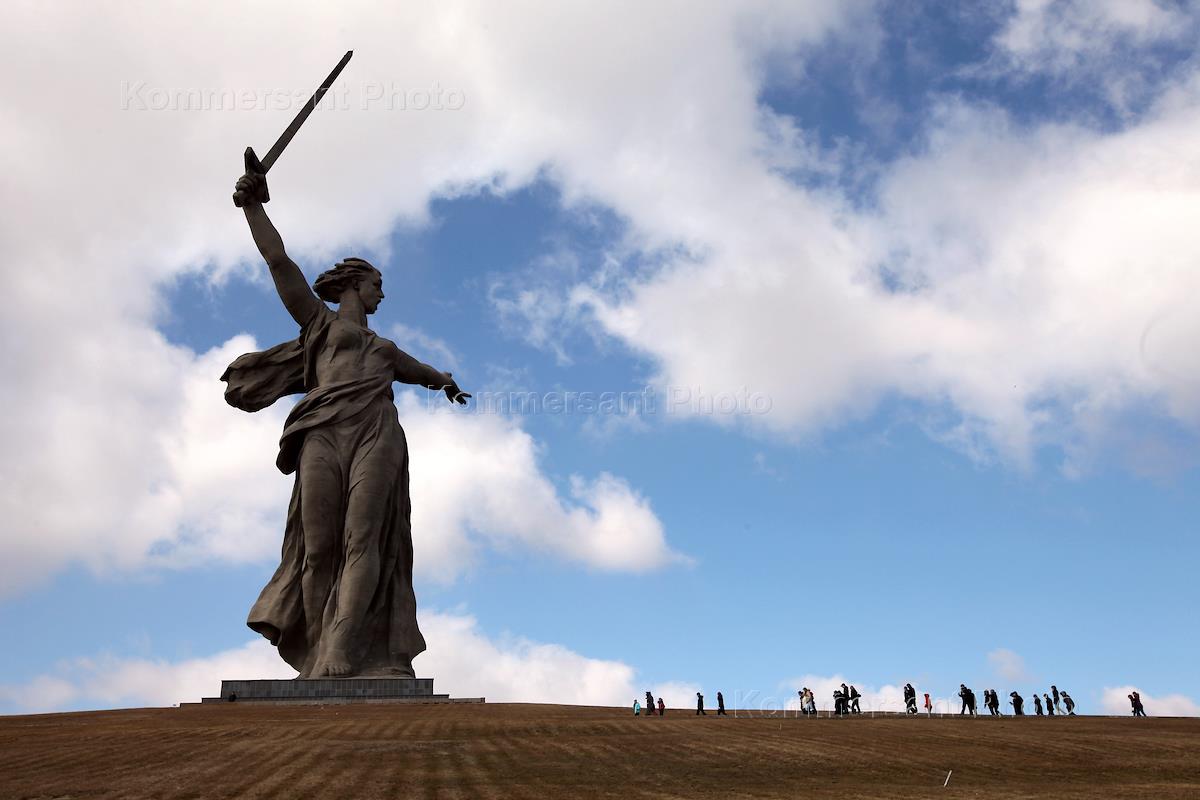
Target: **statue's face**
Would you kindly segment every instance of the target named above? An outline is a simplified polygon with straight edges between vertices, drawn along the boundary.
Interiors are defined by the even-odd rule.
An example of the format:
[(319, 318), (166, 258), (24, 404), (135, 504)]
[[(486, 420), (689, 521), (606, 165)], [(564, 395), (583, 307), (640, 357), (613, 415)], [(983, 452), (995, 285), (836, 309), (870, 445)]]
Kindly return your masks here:
[(382, 276), (377, 272), (373, 272), (370, 277), (359, 282), (359, 294), (367, 314), (373, 314), (377, 309), (380, 303), (385, 296), (382, 289)]

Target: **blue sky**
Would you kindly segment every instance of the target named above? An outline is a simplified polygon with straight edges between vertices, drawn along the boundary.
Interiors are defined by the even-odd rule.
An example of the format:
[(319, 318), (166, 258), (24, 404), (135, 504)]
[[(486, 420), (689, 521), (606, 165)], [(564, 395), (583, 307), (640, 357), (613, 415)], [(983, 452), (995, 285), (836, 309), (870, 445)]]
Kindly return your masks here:
[[(1194, 298), (1200, 286), (1200, 239), (1188, 225), (1200, 199), (1200, 77), (1194, 47), (1198, 13), (1193, 3), (1052, 3), (997, 5), (810, 2), (704, 11), (559, 11), (538, 25), (469, 5), (419, 18), (350, 7), (333, 36), (317, 15), (286, 30), (307, 52), (272, 45), (239, 61), (242, 33), (209, 50), (219, 13), (188, 23), (167, 16), (61, 20), (62, 38), (12, 43), (15, 51), (94, 59), (95, 71), (80, 82), (54, 71), (21, 90), (11, 141), (38, 144), (7, 164), (23, 194), (6, 195), (5, 271), (24, 301), (5, 323), (5, 426), (9, 434), (0, 602), (0, 713), (174, 703), (216, 691), (220, 679), (286, 675), (286, 667), (244, 625), (245, 614), (275, 566), (290, 481), (272, 466), (283, 408), (248, 416), (223, 405), (218, 374), (234, 355), (295, 336), (228, 194), (246, 141), (265, 148), (289, 112), (137, 108), (159, 87), (294, 87), (351, 44), (347, 109), (315, 115), (273, 172), (270, 214), (310, 279), (342, 255), (366, 255), (383, 269), (386, 299), (371, 325), (478, 395), (652, 392), (653, 413), (494, 413), (439, 408), (420, 390), (397, 401), (412, 449), (418, 601), (430, 650), (415, 662), (444, 692), (495, 699), (623, 704), (649, 687), (682, 705), (693, 691), (784, 700), (800, 686), (855, 682), (878, 708), (895, 703), (906, 680), (940, 698), (968, 685), (1024, 692), (1066, 686), (1086, 713), (1120, 713), (1127, 686), (1140, 689), (1151, 713), (1199, 714), (1194, 675), (1200, 406)], [(462, 88), (463, 109), (415, 112), (364, 103), (372, 80)], [(38, 148), (78, 141), (55, 97), (68, 90), (98, 117), (100, 133), (49, 170), (36, 169)], [(708, 414), (671, 405), (675, 393), (765, 397), (766, 410)], [(121, 81), (141, 81), (150, 93), (130, 96)], [(179, 35), (178, 50), (142, 46)]]

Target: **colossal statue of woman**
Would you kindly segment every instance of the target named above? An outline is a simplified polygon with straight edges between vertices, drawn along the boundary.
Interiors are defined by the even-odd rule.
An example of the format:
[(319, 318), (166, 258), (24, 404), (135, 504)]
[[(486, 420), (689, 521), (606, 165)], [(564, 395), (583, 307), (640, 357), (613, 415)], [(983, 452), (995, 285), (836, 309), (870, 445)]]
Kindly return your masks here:
[[(235, 200), (242, 206), (256, 245), (269, 266), (282, 303), (300, 327), (299, 339), (237, 358), (224, 374), (227, 402), (245, 411), (256, 411), (289, 394), (305, 394), (287, 417), (276, 464), (283, 473), (296, 475), (285, 527), (281, 563), (250, 612), (247, 625), (267, 638), (302, 678), (365, 676), (414, 677), (411, 660), (426, 648), (415, 615), (407, 443), (393, 402), (392, 381), (443, 390), (450, 401), (465, 404), (470, 395), (462, 393), (450, 375), (419, 362), (367, 327), (367, 315), (374, 313), (383, 297), (381, 273), (365, 260), (349, 257), (321, 275), (310, 290), (300, 269), (291, 259), (258, 197), (265, 196), (265, 176), (248, 172), (237, 181)], [(325, 302), (338, 304), (336, 313)]]

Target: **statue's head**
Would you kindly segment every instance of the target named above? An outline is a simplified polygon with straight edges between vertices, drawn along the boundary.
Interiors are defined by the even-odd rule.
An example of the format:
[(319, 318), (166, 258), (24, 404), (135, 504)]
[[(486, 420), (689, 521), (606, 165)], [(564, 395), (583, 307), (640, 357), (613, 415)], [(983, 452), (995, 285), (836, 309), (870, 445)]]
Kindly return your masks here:
[(321, 274), (312, 287), (319, 298), (328, 302), (340, 303), (345, 292), (349, 290), (357, 291), (367, 314), (374, 313), (384, 296), (382, 289), (382, 274), (365, 259), (350, 257), (339, 262), (332, 268)]

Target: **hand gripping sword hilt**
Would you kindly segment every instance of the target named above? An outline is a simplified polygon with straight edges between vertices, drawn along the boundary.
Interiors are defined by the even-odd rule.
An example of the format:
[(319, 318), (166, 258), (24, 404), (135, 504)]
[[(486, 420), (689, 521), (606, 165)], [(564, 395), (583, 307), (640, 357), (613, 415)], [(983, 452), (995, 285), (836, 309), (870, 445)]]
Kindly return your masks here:
[[(257, 195), (253, 199), (260, 203), (266, 203), (270, 200), (266, 179), (266, 169), (257, 156), (252, 147), (247, 147), (244, 154), (245, 172), (256, 174), (259, 178)], [(235, 206), (241, 208), (244, 204), (245, 199), (240, 191), (233, 196)]]

